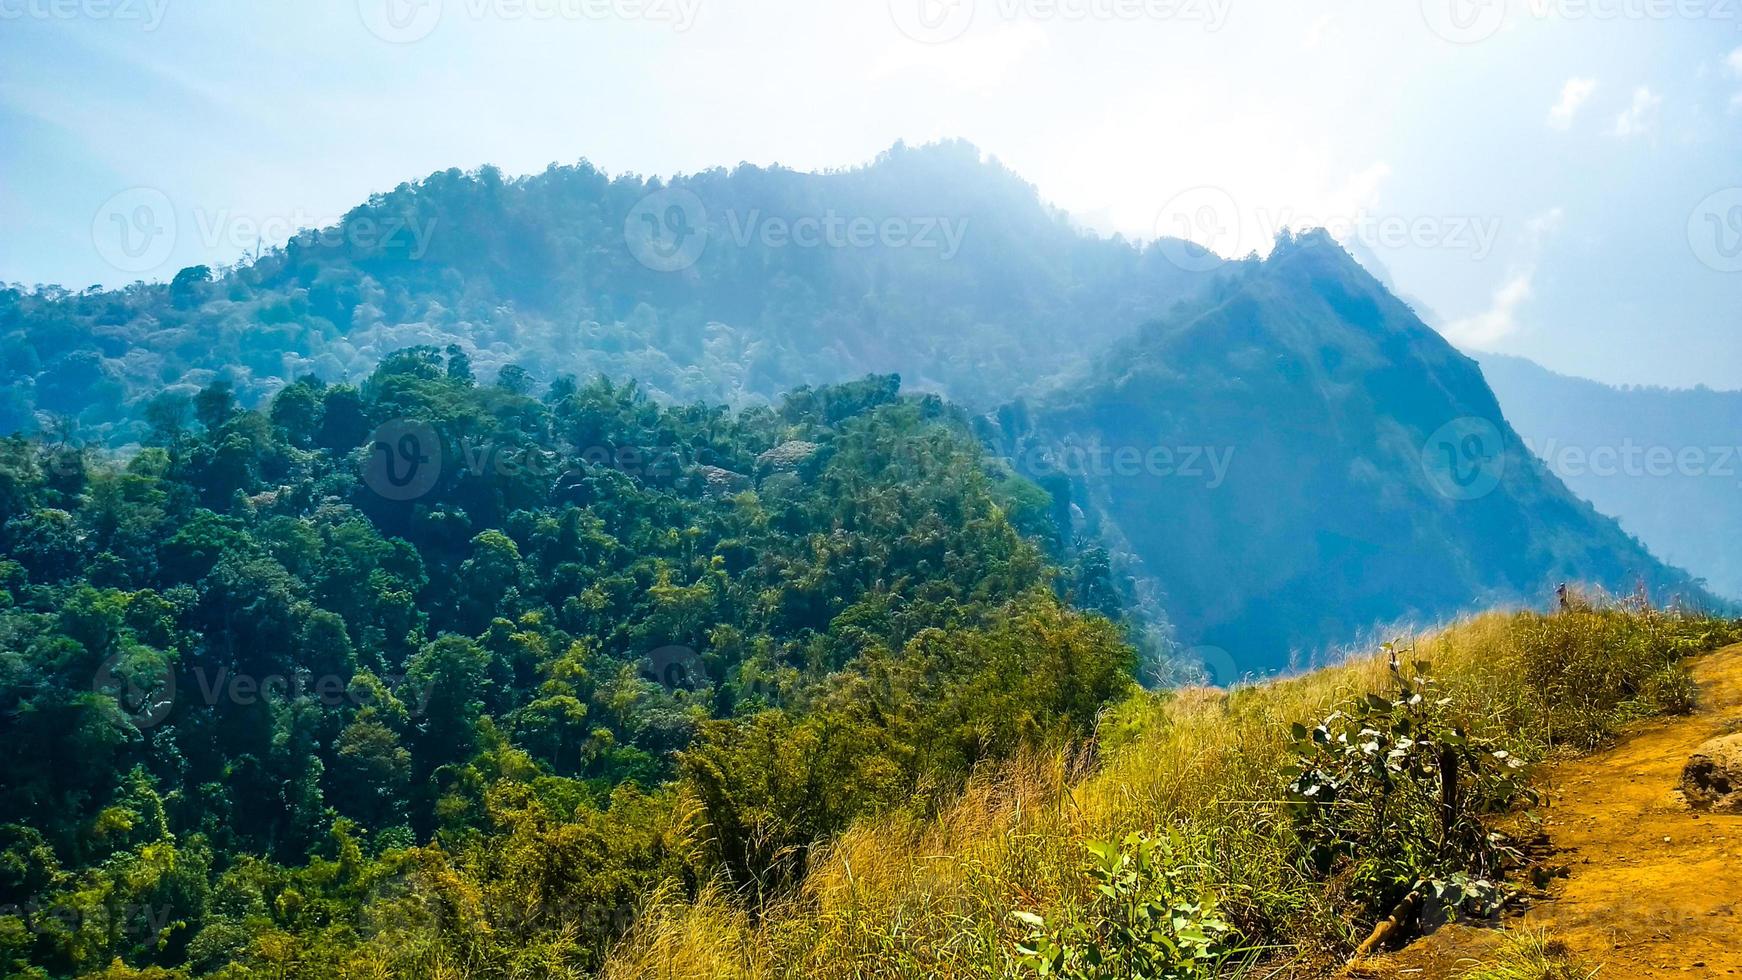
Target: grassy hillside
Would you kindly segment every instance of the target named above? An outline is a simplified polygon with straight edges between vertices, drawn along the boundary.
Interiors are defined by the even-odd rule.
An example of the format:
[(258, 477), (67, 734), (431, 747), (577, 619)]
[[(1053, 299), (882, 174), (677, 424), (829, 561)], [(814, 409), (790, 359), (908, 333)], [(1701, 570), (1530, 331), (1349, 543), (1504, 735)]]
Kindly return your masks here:
[[(718, 888), (691, 902), (657, 898), (606, 966), (609, 977), (1016, 977), (1040, 975), (1029, 953), (1054, 936), (1079, 953), (1099, 943), (1113, 959), (1099, 972), (1082, 957), (1064, 959), (1065, 976), (1125, 976), (1135, 951), (1185, 942), (1205, 929), (1213, 940), (1205, 957), (1158, 956), (1170, 977), (1208, 975), (1258, 963), (1339, 963), (1404, 894), (1426, 882), (1429, 914), (1483, 914), (1495, 896), (1478, 878), (1497, 883), (1526, 873), (1525, 860), (1505, 843), (1493, 851), (1441, 849), (1437, 795), (1407, 763), (1392, 767), (1389, 793), (1355, 775), (1321, 807), (1299, 793), (1302, 758), (1319, 761), (1323, 747), (1302, 753), (1299, 725), (1311, 729), (1338, 710), (1358, 714), (1369, 695), (1395, 696), (1387, 653), (1286, 681), (1228, 691), (1204, 689), (1139, 695), (1103, 716), (1096, 742), (983, 769), (956, 803), (929, 820), (893, 818), (860, 822), (833, 844), (796, 893), (753, 908)], [(1529, 805), (1523, 775), (1496, 755), (1523, 762), (1597, 746), (1628, 718), (1685, 708), (1690, 694), (1682, 657), (1742, 638), (1738, 625), (1658, 612), (1582, 609), (1558, 615), (1485, 615), (1397, 649), (1405, 665), (1426, 660), (1436, 681), (1415, 737), (1448, 740), (1452, 725), (1489, 760), (1491, 776), (1466, 779), (1466, 805), (1485, 828), (1502, 812)], [(1129, 941), (1132, 911), (1148, 908), (1164, 923), (1156, 940)], [(1357, 833), (1330, 860), (1321, 860), (1326, 820)], [(1154, 865), (1105, 873), (1107, 853), (1133, 857), (1149, 846)], [(1362, 726), (1394, 749), (1396, 726), (1368, 713)], [(1355, 755), (1368, 766), (1390, 755), (1356, 741)], [(1471, 861), (1499, 857), (1486, 872)]]

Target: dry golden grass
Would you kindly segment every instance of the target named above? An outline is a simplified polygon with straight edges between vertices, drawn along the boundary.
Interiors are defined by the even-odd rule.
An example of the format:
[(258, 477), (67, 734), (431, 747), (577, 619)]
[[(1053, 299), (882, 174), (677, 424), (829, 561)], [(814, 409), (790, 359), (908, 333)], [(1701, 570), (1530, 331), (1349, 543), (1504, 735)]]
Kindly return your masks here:
[[(1019, 929), (1010, 914), (1019, 909), (1069, 918), (1091, 900), (1082, 870), (1085, 841), (1117, 839), (1130, 832), (1174, 831), (1180, 860), (1221, 894), (1223, 907), (1247, 936), (1278, 944), (1274, 956), (1328, 959), (1346, 949), (1353, 932), (1324, 886), (1298, 872), (1291, 827), (1280, 803), (1292, 723), (1321, 717), (1351, 695), (1386, 689), (1388, 659), (1375, 653), (1300, 677), (1225, 691), (1199, 688), (1136, 696), (1106, 713), (1097, 750), (1037, 752), (974, 776), (954, 802), (926, 820), (899, 813), (859, 823), (816, 856), (802, 890), (753, 920), (717, 887), (690, 903), (666, 891), (614, 952), (605, 975), (615, 978), (823, 978), (1008, 976)], [(1425, 660), (1473, 729), (1504, 735), (1526, 755), (1548, 752), (1570, 728), (1584, 741), (1627, 716), (1674, 706), (1653, 701), (1656, 678), (1688, 652), (1729, 639), (1726, 626), (1652, 613), (1584, 612), (1559, 617), (1488, 614), (1406, 644), (1403, 659)]]

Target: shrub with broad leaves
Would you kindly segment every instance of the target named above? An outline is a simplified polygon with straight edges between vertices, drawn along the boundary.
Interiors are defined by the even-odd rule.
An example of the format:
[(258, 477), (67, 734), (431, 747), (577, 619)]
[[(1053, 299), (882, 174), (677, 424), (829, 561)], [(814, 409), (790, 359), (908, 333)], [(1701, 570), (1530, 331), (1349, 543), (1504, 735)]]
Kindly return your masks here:
[(1231, 963), (1243, 960), (1252, 950), (1241, 946), (1238, 930), (1218, 912), (1215, 892), (1194, 879), (1194, 867), (1177, 859), (1181, 844), (1173, 836), (1153, 837), (1133, 833), (1119, 843), (1091, 841), (1084, 844), (1093, 858), (1085, 870), (1094, 882), (1095, 899), (1087, 915), (1054, 924), (1032, 912), (1013, 913), (1030, 931), (1019, 947), (1019, 965), (1034, 975), (1072, 980), (1108, 980), (1132, 978), (1151, 980), (1197, 980), (1221, 975)]
[(1289, 806), (1312, 874), (1343, 878), (1349, 895), (1371, 912), (1383, 915), (1412, 893), (1448, 914), (1491, 915), (1505, 902), (1504, 870), (1521, 857), (1505, 836), (1492, 830), (1483, 817), (1507, 809), (1530, 795), (1523, 762), (1498, 743), (1472, 736), (1452, 717), (1452, 701), (1439, 695), (1426, 662), (1414, 661), (1405, 670), (1395, 646), (1389, 644), (1391, 691), (1354, 698), (1315, 726), (1294, 725), (1291, 732), (1298, 759), (1288, 790)]

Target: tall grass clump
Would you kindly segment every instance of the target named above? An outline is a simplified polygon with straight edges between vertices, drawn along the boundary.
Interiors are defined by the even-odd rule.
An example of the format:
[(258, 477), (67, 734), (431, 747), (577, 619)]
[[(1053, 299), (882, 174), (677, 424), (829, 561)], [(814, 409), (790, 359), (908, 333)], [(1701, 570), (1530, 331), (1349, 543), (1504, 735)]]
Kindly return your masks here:
[(1600, 969), (1582, 964), (1573, 958), (1563, 943), (1549, 937), (1544, 931), (1527, 931), (1510, 932), (1502, 939), (1500, 947), (1489, 960), (1464, 972), (1460, 980), (1594, 980)]
[[(1684, 662), (1692, 654), (1742, 640), (1737, 624), (1694, 614), (1579, 602), (1556, 614), (1488, 614), (1307, 675), (1225, 690), (1196, 688), (1140, 693), (1107, 709), (1091, 745), (1033, 747), (1012, 762), (976, 772), (958, 797), (925, 817), (901, 812), (859, 822), (821, 846), (803, 882), (753, 917), (726, 891), (706, 888), (692, 901), (669, 889), (654, 901), (608, 961), (606, 976), (672, 978), (1083, 977), (1228, 975), (1280, 960), (1327, 966), (1347, 958), (1397, 898), (1504, 869), (1458, 845), (1485, 836), (1464, 822), (1529, 802), (1486, 771), (1521, 788), (1516, 764), (1595, 747), (1633, 718), (1687, 708), (1692, 694)], [(1348, 802), (1408, 823), (1387, 836), (1341, 827), (1342, 806), (1303, 806), (1302, 771), (1318, 765)], [(1412, 779), (1440, 779), (1452, 747), (1464, 757), (1455, 824), (1437, 792), (1395, 790)], [(1391, 883), (1360, 882), (1361, 868), (1383, 868)], [(1343, 737), (1351, 774), (1337, 776)], [(1417, 859), (1372, 851), (1419, 850)]]

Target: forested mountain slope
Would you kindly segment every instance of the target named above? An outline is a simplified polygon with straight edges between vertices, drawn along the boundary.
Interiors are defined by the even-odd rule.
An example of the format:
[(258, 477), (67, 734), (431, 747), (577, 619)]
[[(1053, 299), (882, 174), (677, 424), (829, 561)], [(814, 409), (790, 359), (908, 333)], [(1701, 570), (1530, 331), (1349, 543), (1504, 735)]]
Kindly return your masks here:
[[(370, 199), (335, 228), (313, 231), (247, 265), (215, 275), (202, 268), (117, 292), (10, 289), (0, 294), (0, 429), (45, 426), (73, 442), (136, 446), (175, 415), (177, 402), (221, 380), (249, 407), (307, 376), (329, 385), (362, 380), (391, 351), (415, 344), (465, 358), (478, 377), (522, 388), (569, 374), (629, 381), (661, 403), (765, 404), (800, 386), (898, 372), (907, 391), (936, 391), (978, 413), (1010, 405), (1011, 418), (981, 427), (1020, 471), (1053, 490), (1052, 523), (1071, 529), (1075, 553), (1109, 544), (1125, 556), (1113, 586), (1164, 637), (1225, 648), (1245, 668), (1268, 669), (1396, 617), (1432, 618), (1490, 601), (1541, 601), (1562, 578), (1630, 589), (1637, 578), (1680, 592), (1686, 584), (1527, 461), (1478, 372), (1337, 249), (1286, 243), (1268, 263), (1223, 262), (1175, 241), (1144, 247), (1081, 233), (1016, 176), (963, 143), (896, 148), (864, 168), (817, 174), (744, 166), (660, 182), (607, 176), (584, 164), (521, 178), (447, 171)], [(1050, 440), (1096, 439), (1128, 454), (1074, 487), (1041, 466)], [(1464, 485), (1439, 493), (1421, 467), (1425, 451), (1476, 480), (1501, 448), (1499, 491), (1466, 501)], [(1043, 415), (1040, 442), (1025, 439), (1024, 404)]]
[(1017, 177), (959, 142), (914, 149), (898, 146), (862, 169), (816, 174), (747, 165), (660, 182), (603, 174), (585, 163), (509, 180), (494, 170), (442, 172), (370, 199), (333, 228), (313, 230), (255, 262), (209, 279), (203, 266), (185, 271), (169, 284), (140, 284), (122, 291), (0, 290), (0, 433), (29, 426), (37, 412), (75, 418), (84, 433), (121, 445), (145, 433), (145, 400), (165, 386), (190, 392), (222, 376), (249, 406), (306, 373), (330, 382), (360, 380), (387, 352), (410, 345), (460, 346), (485, 379), (512, 362), (547, 382), (558, 373), (636, 379), (655, 396), (678, 400), (768, 401), (797, 386), (850, 380), (868, 373), (900, 373), (912, 390), (941, 390), (965, 404), (989, 407), (1164, 310), (1194, 277), (1156, 251), (1080, 233)]
[(1031, 471), (1067, 478), (1092, 530), (1115, 542), (1121, 569), (1152, 580), (1184, 642), (1225, 648), (1249, 670), (1281, 667), (1292, 649), (1316, 650), (1374, 625), (1402, 619), (1431, 622), (1470, 606), (1545, 601), (1559, 582), (1584, 580), (1626, 593), (1642, 581), (1660, 595), (1702, 596), (1688, 576), (1659, 562), (1615, 524), (1572, 494), (1530, 454), (1505, 418), (1474, 362), (1456, 351), (1321, 232), (1281, 240), (1268, 260), (1239, 263), (1208, 294), (1121, 342), (1051, 392), (998, 413), (990, 437)]
[(0, 964), (27, 977), (588, 976), (644, 906), (720, 899), (752, 918), (794, 898), (816, 856), (857, 821), (931, 822), (971, 779), (1021, 755), (1083, 746), (1140, 673), (1136, 623), (1182, 644), (1224, 646), (1224, 666), (1259, 672), (1397, 617), (1439, 618), (1482, 603), (1542, 600), (1560, 579), (1701, 597), (1693, 585), (1572, 495), (1524, 449), (1479, 373), (1322, 234), (1283, 239), (1270, 259), (1233, 262), (1080, 234), (1008, 172), (955, 144), (891, 152), (866, 169), (817, 175), (744, 167), (658, 184), (570, 166), (527, 178), (446, 172), (373, 199), (344, 220), (241, 267), (114, 291), (0, 291), (0, 427), (28, 432), (0, 439), (0, 732), (16, 759), (0, 773)]
[[(112, 961), (230, 977), (341, 976), (393, 958), (408, 976), (433, 976), (426, 955), (468, 962), (467, 976), (519, 976), (535, 960), (553, 977), (590, 969), (656, 883), (727, 882), (749, 895), (782, 889), (805, 871), (809, 849), (861, 814), (927, 811), (978, 763), (1087, 733), (1101, 707), (1131, 688), (1134, 655), (1111, 622), (1071, 606), (1108, 605), (1105, 579), (1058, 571), (1045, 495), (986, 463), (961, 414), (934, 397), (901, 397), (891, 376), (793, 393), (773, 409), (661, 408), (631, 386), (561, 380), (540, 394), (476, 382), (464, 357), (416, 348), (391, 355), (360, 388), (299, 381), (259, 411), (241, 411), (221, 384), (204, 389), (184, 413), (161, 412), (149, 446), (123, 464), (60, 443), (0, 440), (0, 735), (11, 750), (0, 775), (0, 971), (9, 976), (82, 976)], [(406, 931), (439, 920), (458, 930), (436, 951), (407, 946)]]

